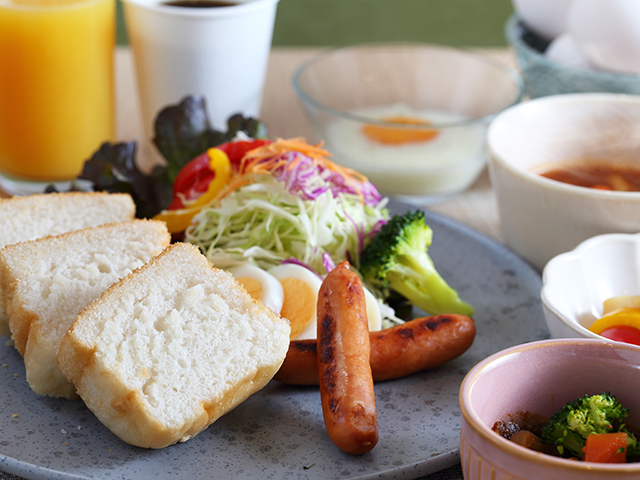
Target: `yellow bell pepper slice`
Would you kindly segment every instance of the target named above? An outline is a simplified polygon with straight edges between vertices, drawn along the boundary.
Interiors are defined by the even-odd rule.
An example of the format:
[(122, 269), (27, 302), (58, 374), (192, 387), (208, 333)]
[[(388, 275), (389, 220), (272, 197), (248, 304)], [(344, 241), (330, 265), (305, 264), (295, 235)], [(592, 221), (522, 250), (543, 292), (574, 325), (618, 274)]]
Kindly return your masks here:
[(628, 326), (640, 329), (640, 308), (623, 307), (607, 314), (594, 322), (588, 329), (594, 333), (599, 334), (609, 328), (619, 326)]
[(231, 163), (226, 153), (218, 148), (211, 148), (206, 152), (210, 159), (209, 164), (209, 169), (215, 172), (215, 176), (209, 184), (206, 192), (205, 192), (196, 199), (186, 202), (187, 208), (172, 210), (164, 210), (155, 216), (154, 219), (165, 221), (165, 222), (170, 233), (178, 233), (184, 231), (191, 223), (194, 216), (205, 206), (217, 198), (218, 194), (222, 191), (227, 184), (232, 175)]

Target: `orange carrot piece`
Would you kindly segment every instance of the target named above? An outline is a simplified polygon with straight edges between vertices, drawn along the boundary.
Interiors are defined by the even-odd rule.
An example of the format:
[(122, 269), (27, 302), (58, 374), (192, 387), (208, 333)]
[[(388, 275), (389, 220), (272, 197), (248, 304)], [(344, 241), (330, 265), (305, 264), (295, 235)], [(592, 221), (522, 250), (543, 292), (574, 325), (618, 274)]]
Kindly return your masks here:
[(588, 436), (586, 440), (586, 445), (583, 449), (584, 454), (583, 459), (584, 461), (600, 463), (626, 463), (627, 435), (625, 432), (619, 432), (613, 433), (593, 434)]

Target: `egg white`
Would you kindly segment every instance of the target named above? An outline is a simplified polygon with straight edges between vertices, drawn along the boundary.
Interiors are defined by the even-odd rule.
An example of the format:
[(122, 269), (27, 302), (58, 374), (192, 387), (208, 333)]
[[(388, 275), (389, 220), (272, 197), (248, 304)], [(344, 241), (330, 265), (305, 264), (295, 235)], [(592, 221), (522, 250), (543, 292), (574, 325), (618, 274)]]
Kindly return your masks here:
[(382, 315), (379, 302), (373, 294), (365, 287), (364, 288), (366, 306), (366, 310), (369, 327), (369, 331), (378, 331), (382, 329)]
[(227, 269), (237, 279), (248, 278), (256, 280), (261, 284), (262, 290), (261, 298), (258, 299), (276, 313), (280, 314), (284, 300), (284, 291), (281, 283), (275, 277), (259, 267), (251, 264), (244, 264)]

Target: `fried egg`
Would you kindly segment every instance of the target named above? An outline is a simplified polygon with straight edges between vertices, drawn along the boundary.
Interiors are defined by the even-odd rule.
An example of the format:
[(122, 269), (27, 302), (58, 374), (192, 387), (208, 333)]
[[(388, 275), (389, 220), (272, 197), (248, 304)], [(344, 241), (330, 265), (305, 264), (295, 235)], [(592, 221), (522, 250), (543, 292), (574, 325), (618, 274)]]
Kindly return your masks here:
[(284, 299), (284, 293), (283, 286), (280, 281), (266, 271), (257, 266), (250, 264), (245, 264), (227, 269), (241, 285), (242, 284), (249, 294), (255, 299), (260, 301), (271, 309), (276, 313), (280, 314), (282, 310)]
[(469, 118), (459, 114), (436, 110), (417, 110), (401, 104), (354, 110), (349, 113), (398, 125), (365, 124), (348, 118), (337, 120), (329, 125), (326, 135), (327, 147), (333, 154), (337, 162), (361, 172), (385, 193), (410, 195), (429, 195), (461, 189), (474, 180), (484, 167), (485, 152), (484, 139), (487, 125), (482, 122), (471, 122)]

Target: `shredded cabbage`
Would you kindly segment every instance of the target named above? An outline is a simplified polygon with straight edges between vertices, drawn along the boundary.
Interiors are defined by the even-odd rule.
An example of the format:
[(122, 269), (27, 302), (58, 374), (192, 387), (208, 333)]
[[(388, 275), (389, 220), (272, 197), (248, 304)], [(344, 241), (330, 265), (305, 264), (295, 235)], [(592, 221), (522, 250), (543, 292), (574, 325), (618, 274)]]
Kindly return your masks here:
[[(376, 203), (363, 201), (359, 195), (333, 188), (330, 184), (323, 188), (315, 188), (313, 199), (302, 193), (298, 184), (267, 174), (252, 174), (250, 182), (237, 188), (229, 194), (203, 210), (194, 217), (194, 223), (185, 231), (185, 240), (198, 245), (212, 263), (219, 268), (226, 268), (249, 261), (263, 268), (270, 268), (292, 257), (320, 274), (327, 274), (327, 266), (347, 260), (357, 269), (359, 264), (359, 256), (367, 240), (390, 217), (386, 208), (387, 198), (380, 197)], [(316, 176), (313, 180), (318, 183), (330, 183), (331, 178)]]

